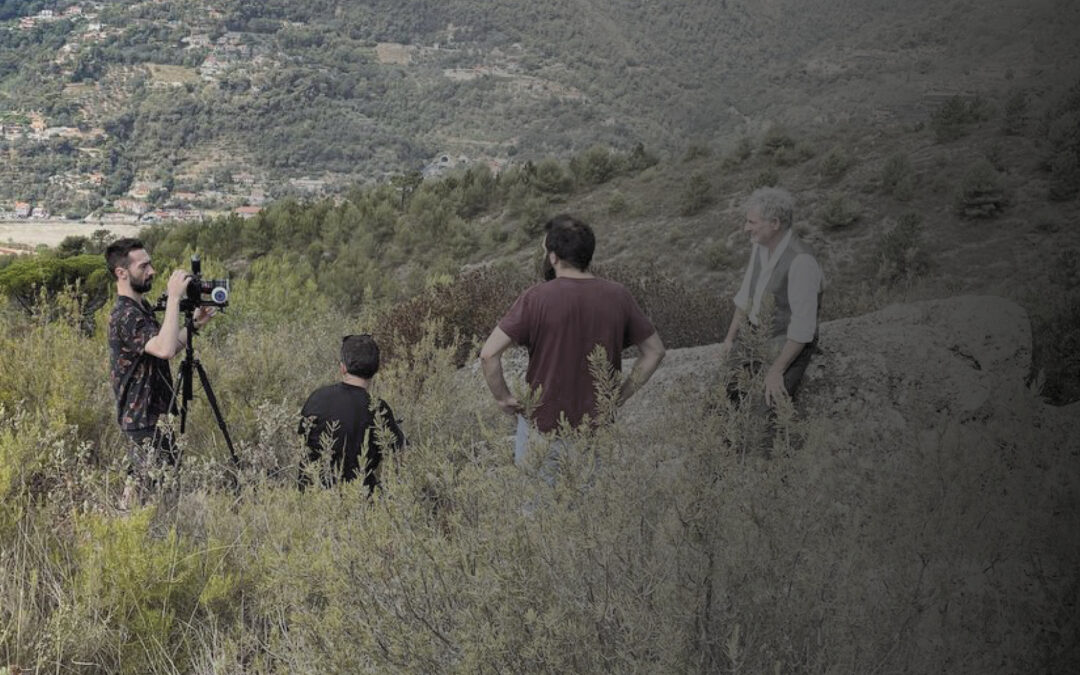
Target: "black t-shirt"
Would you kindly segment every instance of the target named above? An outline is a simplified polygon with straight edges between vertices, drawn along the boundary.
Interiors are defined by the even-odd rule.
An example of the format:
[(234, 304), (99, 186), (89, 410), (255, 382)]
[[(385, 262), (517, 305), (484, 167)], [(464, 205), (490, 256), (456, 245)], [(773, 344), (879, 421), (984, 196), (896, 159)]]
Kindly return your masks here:
[(121, 294), (117, 300), (109, 318), (108, 341), (110, 352), (110, 378), (117, 404), (118, 422), (123, 430), (135, 430), (153, 427), (161, 414), (167, 413), (172, 396), (172, 378), (168, 362), (145, 352), (145, 344), (160, 332), (160, 325), (154, 316), (151, 306), (144, 299), (141, 303)]
[[(319, 388), (309, 396), (301, 411), (301, 421), (298, 432), (304, 436), (309, 450), (309, 462), (320, 458), (323, 446), (320, 438), (325, 434), (332, 438), (331, 451), (332, 482), (339, 475), (347, 482), (361, 476), (360, 459), (366, 444), (368, 455), (366, 465), (362, 471), (365, 485), (372, 489), (378, 482), (375, 473), (387, 444), (396, 449), (404, 444), (405, 439), (389, 406), (379, 398), (373, 412), (370, 394), (362, 387), (341, 382)], [(375, 415), (380, 415), (394, 439), (376, 439)]]

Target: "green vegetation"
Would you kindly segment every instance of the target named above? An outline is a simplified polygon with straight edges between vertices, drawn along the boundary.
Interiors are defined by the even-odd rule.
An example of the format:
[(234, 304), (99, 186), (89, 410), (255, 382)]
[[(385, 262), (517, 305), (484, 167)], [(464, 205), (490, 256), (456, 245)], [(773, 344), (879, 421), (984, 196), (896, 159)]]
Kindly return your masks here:
[(956, 211), (966, 218), (990, 218), (1000, 215), (1008, 205), (1008, 199), (1001, 176), (987, 159), (978, 159), (964, 174), (956, 199)]
[(929, 257), (922, 240), (922, 217), (916, 213), (910, 212), (902, 215), (894, 226), (880, 237), (875, 247), (874, 256), (878, 266), (876, 274), (878, 279), (888, 284), (909, 283), (925, 274), (929, 267)]
[(1015, 91), (1006, 101), (1003, 109), (1002, 132), (1006, 135), (1022, 135), (1028, 123), (1028, 112), (1029, 104), (1028, 95), (1023, 91)]
[[(1026, 108), (1006, 100), (1000, 129), (979, 129), (989, 110), (969, 99), (918, 134), (910, 124), (783, 129), (743, 139), (726, 155), (708, 153), (762, 122), (741, 99), (788, 119), (780, 99), (764, 103), (746, 92), (780, 93), (792, 78), (701, 86), (749, 52), (716, 45), (753, 45), (757, 29), (727, 3), (692, 3), (680, 9), (632, 0), (609, 9), (594, 3), (447, 2), (439, 4), (225, 0), (208, 16), (202, 1), (122, 2), (100, 9), (107, 35), (54, 62), (85, 23), (68, 20), (0, 33), (0, 120), (25, 127), (39, 110), (49, 125), (103, 126), (105, 137), (1, 140), (0, 189), (72, 215), (88, 212), (150, 177), (154, 203), (169, 203), (173, 192), (241, 188), (245, 171), (268, 175), (270, 204), (255, 218), (160, 224), (144, 230), (160, 276), (198, 251), (210, 276), (233, 276), (232, 305), (204, 331), (198, 346), (242, 458), (234, 468), (199, 390), (185, 436), (182, 479), (165, 475), (145, 506), (118, 513), (124, 451), (108, 382), (101, 232), (69, 239), (32, 259), (0, 258), (0, 383), (0, 672), (676, 672), (1072, 672), (1078, 541), (1075, 423), (1051, 407), (1080, 399), (1078, 269), (1073, 218), (1078, 153), (1075, 94), (1025, 80)], [(720, 381), (732, 373), (716, 363), (646, 388), (647, 407), (622, 410), (619, 425), (568, 443), (558, 484), (550, 489), (510, 463), (512, 424), (493, 404), (474, 365), (478, 344), (519, 291), (534, 280), (539, 227), (557, 211), (585, 214), (603, 242), (596, 271), (628, 285), (671, 349), (716, 343), (731, 319), (728, 301), (747, 253), (735, 204), (751, 187), (786, 186), (800, 199), (799, 225), (821, 254), (829, 285), (823, 312), (830, 318), (951, 291), (1030, 293), (1035, 377), (1030, 387), (993, 386), (972, 418), (931, 415), (897, 434), (783, 407), (771, 425), (730, 404)], [(411, 441), (400, 462), (385, 466), (384, 491), (372, 500), (351, 486), (297, 493), (296, 413), (306, 393), (335, 379), (338, 335), (375, 332), (387, 357), (376, 392), (394, 404)], [(497, 175), (479, 160), (424, 181), (420, 163), (442, 154), (514, 159)], [(1034, 226), (962, 227), (965, 216), (1001, 214), (1007, 189)], [(0, 22), (65, 4), (0, 0)], [(1018, 289), (1008, 272), (1040, 266), (1054, 250), (1048, 275)], [(328, 172), (331, 199), (286, 181)], [(397, 42), (410, 63), (380, 63), (376, 43)], [(48, 178), (70, 172), (105, 174), (99, 187)], [(211, 53), (226, 65), (210, 82), (193, 75)], [(676, 219), (682, 204), (713, 193), (724, 198)], [(914, 49), (952, 35), (917, 35), (909, 25)], [(743, 377), (743, 394), (761, 396), (761, 381)]]
[(1058, 252), (1050, 266), (1050, 291), (1040, 298), (1032, 317), (1035, 355), (1035, 361), (1039, 366), (1038, 376), (1042, 385), (1042, 393), (1054, 404), (1065, 404), (1080, 400), (1080, 339), (1080, 251), (1071, 247)]
[[(101, 207), (101, 200), (124, 194), (135, 180), (162, 170), (187, 186), (209, 185), (214, 173), (228, 166), (259, 175), (273, 197), (290, 197), (292, 177), (330, 176), (329, 192), (351, 183), (418, 169), (442, 152), (468, 156), (473, 161), (566, 157), (593, 146), (631, 151), (637, 139), (649, 138), (668, 148), (692, 122), (710, 134), (719, 121), (691, 119), (690, 109), (673, 111), (664, 103), (677, 94), (684, 103), (698, 99), (706, 108), (719, 95), (708, 88), (689, 94), (669, 79), (672, 74), (692, 74), (694, 57), (708, 50), (702, 37), (728, 31), (726, 12), (706, 4), (695, 9), (699, 26), (674, 47), (651, 54), (634, 56), (619, 33), (578, 35), (589, 9), (567, 6), (550, 12), (522, 3), (458, 0), (437, 4), (380, 2), (338, 7), (325, 3), (166, 1), (151, 4), (124, 0), (105, 4), (92, 21), (82, 14), (55, 20), (34, 20), (31, 28), (20, 28), (15, 20), (51, 6), (44, 2), (20, 3), (0, 14), (0, 118), (21, 124), (21, 133), (0, 139), (0, 200), (33, 200), (56, 212), (83, 216)], [(620, 9), (619, 23), (634, 35), (672, 31), (661, 9), (634, 2)], [(644, 58), (664, 61), (663, 73), (635, 75), (632, 89), (622, 69), (610, 70), (613, 51), (623, 69)], [(597, 183), (620, 170), (593, 156), (574, 179)], [(45, 138), (29, 128), (31, 110), (49, 127), (77, 127), (83, 135)], [(386, 60), (376, 46), (398, 43), (406, 61)], [(556, 58), (549, 41), (556, 35), (563, 53)], [(104, 185), (88, 183), (88, 175), (104, 173)], [(575, 65), (571, 72), (552, 64), (565, 59)], [(616, 126), (596, 123), (608, 117), (621, 120)]]
[(715, 201), (714, 193), (715, 189), (707, 176), (701, 173), (695, 173), (689, 177), (688, 181), (681, 197), (680, 215), (685, 216), (691, 216), (699, 213)]
[[(765, 460), (757, 446), (768, 433), (749, 405), (734, 409), (722, 388), (702, 396), (694, 383), (675, 384), (656, 400), (672, 402), (632, 427), (601, 428), (593, 438), (571, 438), (554, 489), (510, 464), (509, 422), (489, 401), (480, 377), (455, 367), (456, 344), (439, 347), (430, 332), (386, 362), (377, 386), (404, 419), (411, 443), (398, 463), (387, 463), (381, 494), (369, 500), (355, 484), (297, 492), (295, 414), (305, 392), (334, 378), (335, 336), (374, 325), (364, 316), (267, 314), (264, 324), (249, 310), (210, 324), (199, 350), (223, 403), (241, 454), (238, 491), (227, 488), (225, 451), (198, 394), (184, 444), (183, 481), (166, 480), (145, 506), (124, 514), (112, 510), (122, 488), (122, 443), (112, 423), (103, 335), (86, 336), (67, 321), (40, 322), (16, 313), (0, 321), (0, 530), (5, 564), (0, 570), (0, 651), (5, 663), (42, 671), (87, 662), (86, 671), (146, 673), (214, 669), (270, 673), (317, 667), (333, 671), (431, 672), (556, 669), (576, 672), (869, 669), (879, 664), (910, 673), (961, 660), (982, 672), (1008, 662), (1020, 670), (1069, 670), (1068, 638), (1045, 632), (1071, 600), (1067, 576), (1033, 573), (1035, 569), (1066, 569), (1076, 554), (1073, 473), (1058, 470), (1071, 460), (1069, 435), (1031, 424), (1039, 405), (1031, 394), (997, 392), (987, 404), (1002, 422), (991, 444), (982, 429), (944, 422), (932, 432), (848, 443), (822, 422), (780, 414)], [(959, 581), (1007, 558), (1016, 574), (987, 576), (987, 585), (965, 586)], [(995, 617), (988, 626), (963, 620), (972, 613)], [(745, 381), (748, 396), (760, 395), (759, 383)]]
[(952, 96), (945, 101), (933, 114), (931, 118), (931, 126), (939, 143), (948, 143), (959, 139), (969, 134), (973, 126), (988, 119), (987, 102), (979, 97), (975, 97), (966, 99), (959, 96)]
[(860, 207), (852, 200), (843, 194), (833, 194), (819, 211), (818, 218), (826, 229), (839, 229), (848, 228), (860, 219)]
[(73, 256), (47, 255), (28, 257), (15, 260), (0, 268), (0, 294), (15, 300), (27, 311), (31, 311), (38, 302), (41, 293), (49, 297), (78, 282), (91, 308), (100, 307), (112, 289), (108, 283), (107, 272), (101, 255), (82, 254)]
[(1080, 192), (1080, 83), (1076, 83), (1049, 114), (1046, 135), (1052, 149), (1048, 162), (1050, 177), (1049, 198), (1055, 201), (1067, 201), (1075, 199)]
[(772, 168), (766, 168), (758, 173), (751, 181), (750, 186), (751, 190), (761, 187), (772, 187), (778, 185), (780, 180), (778, 172)]
[(880, 181), (882, 192), (901, 201), (908, 201), (913, 197), (916, 184), (916, 175), (910, 160), (907, 154), (901, 153), (889, 157), (882, 170)]
[(819, 171), (823, 179), (830, 181), (835, 181), (840, 179), (851, 167), (854, 163), (854, 158), (850, 157), (842, 146), (833, 146), (820, 161), (820, 166)]

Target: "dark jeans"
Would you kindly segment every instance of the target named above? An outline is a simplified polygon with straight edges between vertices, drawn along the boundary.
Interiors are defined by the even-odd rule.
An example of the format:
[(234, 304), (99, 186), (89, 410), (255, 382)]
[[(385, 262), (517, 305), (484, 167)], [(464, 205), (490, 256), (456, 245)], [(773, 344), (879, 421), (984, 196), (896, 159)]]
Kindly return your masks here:
[[(790, 363), (783, 376), (785, 388), (790, 396), (794, 398), (813, 354), (816, 350), (816, 340), (805, 345), (797, 357)], [(745, 360), (742, 365), (743, 369), (747, 370), (755, 377), (760, 376), (762, 369), (768, 365), (759, 360)], [(743, 393), (739, 391), (737, 382), (733, 380), (727, 384), (728, 397), (736, 402), (740, 402)]]

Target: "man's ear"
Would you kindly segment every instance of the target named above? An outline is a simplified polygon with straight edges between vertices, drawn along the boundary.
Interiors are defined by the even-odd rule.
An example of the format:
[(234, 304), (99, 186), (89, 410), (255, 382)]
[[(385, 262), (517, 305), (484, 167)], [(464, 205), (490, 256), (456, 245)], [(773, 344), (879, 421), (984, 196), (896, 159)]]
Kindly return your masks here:
[(339, 370), (342, 377), (343, 377), (347, 374), (347, 370), (345, 365), (343, 362), (339, 362)]

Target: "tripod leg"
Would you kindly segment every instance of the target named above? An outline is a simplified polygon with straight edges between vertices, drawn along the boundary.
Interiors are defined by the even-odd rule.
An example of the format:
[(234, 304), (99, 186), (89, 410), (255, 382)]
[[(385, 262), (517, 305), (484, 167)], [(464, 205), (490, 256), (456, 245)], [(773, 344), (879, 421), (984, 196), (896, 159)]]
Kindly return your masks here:
[(194, 365), (198, 373), (208, 401), (215, 416), (217, 423), (223, 434), (232, 460), (235, 466), (239, 466), (239, 460), (235, 452), (226, 424), (211, 386), (205, 370), (199, 361), (196, 358)]
[(167, 406), (166, 411), (170, 414), (176, 409), (179, 400), (178, 410), (180, 417), (180, 433), (183, 434), (186, 427), (186, 421), (190, 396), (186, 398), (180, 393), (184, 390), (190, 391), (191, 373), (190, 363), (186, 359), (181, 363), (172, 392), (171, 397)]

